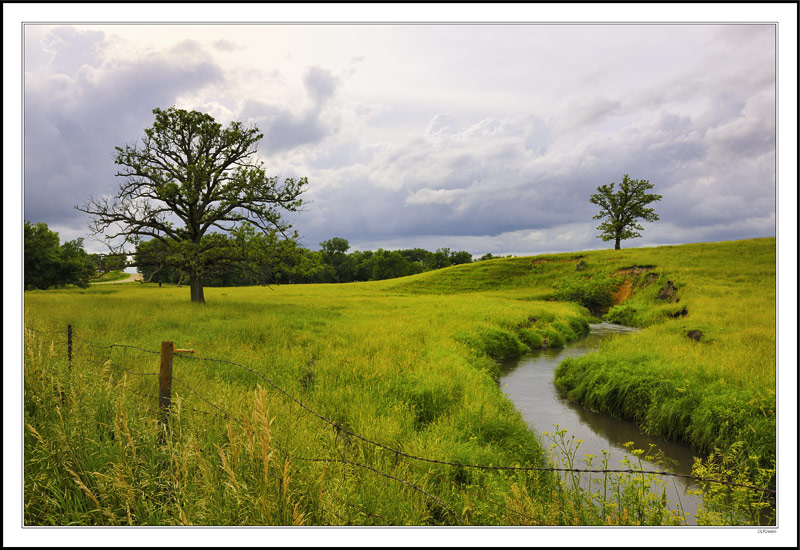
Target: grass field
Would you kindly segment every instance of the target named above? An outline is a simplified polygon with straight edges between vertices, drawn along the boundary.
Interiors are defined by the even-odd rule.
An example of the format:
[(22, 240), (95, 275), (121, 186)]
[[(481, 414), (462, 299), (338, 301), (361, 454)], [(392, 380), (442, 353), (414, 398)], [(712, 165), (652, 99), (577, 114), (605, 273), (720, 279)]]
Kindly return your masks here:
[[(491, 260), (393, 280), (335, 285), (286, 285), (275, 287), (207, 288), (205, 307), (189, 303), (188, 288), (133, 284), (25, 293), (25, 390), (25, 522), (29, 525), (388, 525), (499, 525), (664, 524), (678, 521), (630, 481), (614, 481), (621, 489), (601, 507), (586, 494), (569, 490), (550, 472), (452, 466), (546, 466), (541, 444), (497, 386), (498, 362), (537, 347), (563, 345), (587, 330), (590, 311), (602, 307), (611, 281), (618, 302), (627, 277), (627, 300), (608, 313), (649, 329), (607, 344), (600, 353), (561, 365), (556, 381), (568, 396), (609, 414), (633, 417), (649, 430), (685, 440), (706, 451), (742, 440), (745, 455), (759, 453), (757, 461), (737, 460), (736, 466), (767, 470), (774, 463), (775, 303), (774, 238), (750, 241)], [(176, 356), (169, 430), (156, 420), (158, 351), (163, 340), (196, 350), (193, 359)], [(680, 302), (662, 304), (654, 296), (667, 279), (674, 281)], [(71, 368), (66, 359), (66, 324), (73, 325), (74, 345)], [(708, 515), (709, 522), (746, 522), (742, 514)], [(618, 274), (624, 268), (653, 265), (640, 273)], [(685, 336), (690, 329), (704, 332), (699, 343)], [(684, 306), (689, 312), (672, 319)]]
[(129, 278), (129, 274), (122, 271), (111, 271), (104, 274), (100, 277), (91, 281), (93, 283), (105, 282), (109, 282), (116, 281)]

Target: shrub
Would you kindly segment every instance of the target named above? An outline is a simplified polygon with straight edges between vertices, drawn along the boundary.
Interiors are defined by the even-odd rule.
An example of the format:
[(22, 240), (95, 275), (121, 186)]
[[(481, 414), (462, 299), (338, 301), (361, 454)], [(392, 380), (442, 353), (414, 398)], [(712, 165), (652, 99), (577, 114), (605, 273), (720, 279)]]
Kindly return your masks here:
[(618, 284), (614, 278), (598, 275), (588, 277), (572, 277), (561, 279), (557, 285), (556, 290), (553, 296), (556, 300), (577, 302), (591, 311), (596, 311), (611, 306), (613, 302), (612, 294)]
[(605, 320), (609, 322), (623, 325), (634, 326), (636, 325), (637, 310), (633, 307), (629, 305), (618, 305), (612, 307), (604, 317)]

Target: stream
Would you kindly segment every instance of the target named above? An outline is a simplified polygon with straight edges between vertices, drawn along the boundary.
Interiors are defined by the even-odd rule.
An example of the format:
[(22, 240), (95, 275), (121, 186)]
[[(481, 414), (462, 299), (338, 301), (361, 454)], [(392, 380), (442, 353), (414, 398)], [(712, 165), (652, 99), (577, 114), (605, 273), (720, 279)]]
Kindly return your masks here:
[[(648, 450), (653, 443), (668, 461), (669, 467), (659, 466), (643, 459), (642, 466), (645, 470), (669, 471), (680, 474), (690, 474), (694, 454), (688, 446), (643, 433), (634, 423), (593, 412), (559, 395), (553, 381), (555, 369), (564, 358), (580, 356), (597, 350), (602, 339), (639, 330), (632, 328), (603, 322), (592, 326), (588, 335), (560, 349), (535, 350), (515, 360), (503, 363), (499, 386), (515, 405), (529, 425), (538, 434), (556, 432), (556, 427), (567, 430), (566, 439), (582, 440), (575, 456), (575, 468), (585, 468), (584, 454), (597, 455), (592, 464), (592, 469), (602, 469), (603, 449), (609, 452), (608, 469), (627, 469), (619, 462), (627, 455), (635, 465), (638, 461), (622, 444), (633, 440), (635, 449)], [(671, 503), (670, 509), (682, 509), (690, 525), (696, 524), (695, 517), (701, 499), (685, 492), (695, 484), (689, 479), (664, 476), (667, 497)], [(551, 455), (555, 466), (563, 467), (561, 456)], [(545, 439), (542, 445), (548, 449), (550, 441)], [(596, 481), (603, 474), (594, 474)]]

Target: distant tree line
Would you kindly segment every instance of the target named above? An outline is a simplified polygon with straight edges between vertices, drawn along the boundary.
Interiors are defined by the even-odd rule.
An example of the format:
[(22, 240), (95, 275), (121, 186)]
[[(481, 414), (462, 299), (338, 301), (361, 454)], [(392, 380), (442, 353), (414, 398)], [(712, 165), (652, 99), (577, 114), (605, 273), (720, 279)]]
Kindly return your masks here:
[[(401, 277), (475, 261), (469, 252), (439, 248), (433, 252), (420, 248), (399, 250), (351, 251), (348, 239), (337, 237), (319, 243), (321, 249), (314, 251), (300, 246), (295, 238), (284, 238), (276, 232), (261, 232), (245, 222), (241, 227), (227, 234), (211, 234), (216, 244), (204, 253), (216, 257), (200, 274), (206, 286), (241, 286), (263, 284), (339, 283), (380, 280)], [(91, 281), (108, 272), (135, 266), (147, 282), (189, 284), (189, 274), (179, 267), (186, 263), (189, 254), (180, 244), (166, 243), (157, 239), (138, 241), (134, 257), (129, 259), (122, 255), (88, 254), (83, 247), (83, 238), (61, 243), (57, 232), (50, 230), (46, 224), (24, 221), (24, 285), (26, 290), (58, 288), (70, 285), (86, 288)], [(481, 257), (478, 261), (501, 257), (489, 253)]]
[[(321, 242), (319, 250), (310, 250), (299, 245), (295, 239), (281, 239), (277, 234), (258, 232), (246, 224), (241, 228), (227, 235), (219, 235), (218, 254), (239, 259), (234, 262), (214, 262), (201, 274), (205, 286), (236, 286), (266, 284), (340, 283), (381, 280), (406, 276), (460, 264), (473, 263), (472, 255), (466, 251), (452, 251), (448, 248), (440, 248), (433, 252), (420, 248), (397, 250), (351, 251), (349, 240), (337, 237)], [(154, 239), (138, 244), (134, 260), (145, 281), (183, 284), (187, 282), (187, 274), (174, 266), (181, 265), (179, 249)], [(497, 257), (487, 253), (481, 260)], [(221, 249), (234, 249), (223, 254)]]

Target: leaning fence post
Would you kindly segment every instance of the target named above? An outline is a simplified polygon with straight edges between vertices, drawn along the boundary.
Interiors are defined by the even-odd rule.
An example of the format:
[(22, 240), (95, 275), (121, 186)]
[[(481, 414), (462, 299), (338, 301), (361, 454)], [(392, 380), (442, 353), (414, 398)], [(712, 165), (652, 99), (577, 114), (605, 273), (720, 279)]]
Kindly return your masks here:
[(68, 323), (67, 332), (67, 345), (68, 367), (71, 372), (72, 362), (72, 325)]

